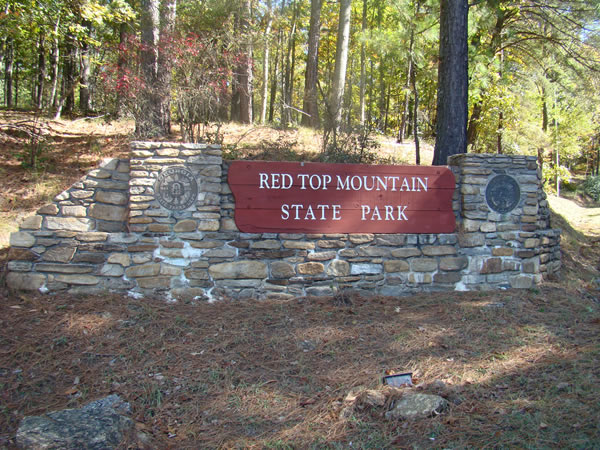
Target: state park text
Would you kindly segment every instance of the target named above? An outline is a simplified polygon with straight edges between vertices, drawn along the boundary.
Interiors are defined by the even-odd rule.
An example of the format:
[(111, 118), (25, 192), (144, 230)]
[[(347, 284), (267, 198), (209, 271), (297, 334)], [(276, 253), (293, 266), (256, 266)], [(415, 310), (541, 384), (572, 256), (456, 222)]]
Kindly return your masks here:
[(368, 232), (379, 233), (402, 232), (435, 232), (427, 230), (440, 229), (454, 231), (454, 215), (452, 211), (453, 175), (447, 168), (433, 167), (306, 163), (279, 163), (236, 161), (231, 164), (229, 172), (229, 183), (236, 200), (235, 221), (241, 231), (318, 232)]
[[(301, 173), (297, 174), (283, 173), (272, 173), (260, 172), (259, 177), (259, 189), (275, 189), (288, 190), (295, 186), (300, 190), (325, 191), (329, 189), (351, 191), (381, 191), (402, 192), (428, 192), (428, 177), (423, 178), (416, 176), (411, 177), (364, 175), (349, 175), (313, 174)], [(341, 204), (295, 204), (283, 203), (281, 207), (281, 219), (286, 220), (341, 220)], [(375, 220), (379, 221), (408, 220), (406, 213), (407, 205), (384, 205), (382, 209), (377, 205), (360, 204), (361, 220)]]

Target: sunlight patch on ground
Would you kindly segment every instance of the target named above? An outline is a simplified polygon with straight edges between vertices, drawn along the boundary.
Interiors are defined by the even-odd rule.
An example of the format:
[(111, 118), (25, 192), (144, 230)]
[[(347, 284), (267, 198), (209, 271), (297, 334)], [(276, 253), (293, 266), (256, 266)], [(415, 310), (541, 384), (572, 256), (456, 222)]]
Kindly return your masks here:
[(548, 195), (548, 201), (552, 209), (563, 217), (575, 228), (588, 235), (600, 236), (600, 207), (582, 207), (571, 200), (553, 195)]

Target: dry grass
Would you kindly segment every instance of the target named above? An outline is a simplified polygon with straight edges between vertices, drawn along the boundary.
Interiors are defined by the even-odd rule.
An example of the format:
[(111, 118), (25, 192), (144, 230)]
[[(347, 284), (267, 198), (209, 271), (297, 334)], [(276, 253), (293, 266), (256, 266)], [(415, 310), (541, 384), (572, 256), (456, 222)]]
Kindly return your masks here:
[[(63, 293), (44, 295), (10, 293), (0, 286), (0, 446), (13, 447), (15, 432), (22, 417), (67, 407), (75, 407), (114, 392), (131, 403), (139, 434), (123, 445), (132, 448), (459, 448), (471, 447), (555, 448), (594, 448), (600, 446), (600, 344), (600, 292), (593, 281), (599, 277), (600, 249), (595, 212), (550, 200), (555, 209), (554, 224), (563, 228), (564, 278), (539, 289), (485, 293), (437, 293), (401, 298), (352, 298), (351, 305), (341, 305), (331, 298), (301, 298), (290, 301), (226, 301), (213, 304), (165, 303), (161, 298), (134, 299), (115, 295), (74, 297)], [(23, 170), (11, 154), (22, 148), (16, 143), (3, 144), (0, 162), (2, 197), (1, 225), (36, 208), (95, 165), (100, 158), (126, 152), (131, 124), (121, 124), (101, 135), (101, 123), (65, 122), (61, 132), (52, 137), (51, 162), (41, 173)], [(376, 409), (357, 410), (347, 421), (339, 418), (343, 397), (357, 386), (376, 388), (386, 370), (412, 371), (423, 392), (436, 392), (450, 400), (450, 410), (439, 416), (412, 422), (386, 421)], [(305, 130), (282, 133), (259, 130), (247, 134), (238, 146), (249, 156), (268, 155), (273, 148), (306, 148), (317, 139)], [(249, 129), (232, 125), (226, 135), (240, 137)], [(389, 143), (391, 150), (398, 148), (408, 160), (411, 152)], [(578, 219), (585, 213), (591, 220)]]
[[(87, 297), (0, 294), (1, 334), (0, 375), (2, 406), (0, 441), (9, 446), (21, 417), (80, 404), (115, 392), (131, 403), (138, 428), (150, 438), (150, 447), (205, 448), (325, 448), (375, 448), (398, 447), (445, 448), (484, 446), (590, 448), (600, 444), (597, 418), (600, 413), (600, 359), (598, 299), (587, 291), (572, 291), (550, 284), (540, 290), (487, 293), (440, 293), (403, 298), (354, 298), (351, 306), (339, 306), (330, 298), (307, 298), (290, 301), (226, 301), (213, 304), (167, 304), (161, 299), (137, 300), (119, 296)], [(343, 398), (354, 386), (377, 387), (387, 369), (412, 371), (416, 382), (425, 384), (424, 391), (440, 393), (451, 401), (449, 413), (416, 422), (386, 421), (378, 411), (360, 411), (346, 421), (339, 418)]]

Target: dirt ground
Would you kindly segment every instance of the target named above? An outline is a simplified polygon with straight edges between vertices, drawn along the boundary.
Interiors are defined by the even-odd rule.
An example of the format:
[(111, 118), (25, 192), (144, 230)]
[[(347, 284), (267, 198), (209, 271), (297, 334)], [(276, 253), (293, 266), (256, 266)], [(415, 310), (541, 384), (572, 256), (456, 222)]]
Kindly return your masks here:
[[(80, 405), (115, 392), (131, 405), (137, 431), (123, 444), (123, 448), (446, 448), (485, 447), (540, 448), (600, 448), (600, 284), (600, 239), (597, 207), (551, 197), (554, 225), (563, 229), (563, 277), (534, 289), (491, 292), (433, 293), (401, 298), (351, 296), (349, 301), (328, 297), (312, 297), (283, 301), (232, 300), (213, 303), (167, 303), (161, 298), (134, 298), (113, 295), (97, 296), (46, 295), (8, 292), (3, 286), (0, 271), (0, 447), (13, 448), (16, 429), (22, 417)], [(37, 170), (23, 169), (15, 155), (27, 149), (26, 142), (7, 139), (0, 146), (0, 262), (5, 255), (8, 230), (15, 229), (17, 218), (32, 212), (106, 157), (126, 153), (131, 131), (127, 124), (101, 124), (85, 121), (53, 123), (44, 165)], [(367, 407), (356, 409), (348, 419), (339, 417), (348, 391), (360, 387), (379, 389), (385, 372), (412, 372), (416, 390), (443, 395), (451, 405), (442, 415), (415, 421), (385, 420), (382, 410)], [(261, 142), (314, 141), (304, 130), (282, 137), (252, 131)], [(237, 127), (228, 135), (240, 136), (248, 131)], [(248, 144), (244, 151), (261, 151)]]

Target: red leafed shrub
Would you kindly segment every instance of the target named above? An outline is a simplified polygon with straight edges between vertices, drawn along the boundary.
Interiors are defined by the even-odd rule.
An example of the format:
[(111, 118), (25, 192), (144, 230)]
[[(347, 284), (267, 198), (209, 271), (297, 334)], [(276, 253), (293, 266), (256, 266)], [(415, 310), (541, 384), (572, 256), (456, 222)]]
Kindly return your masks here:
[[(211, 141), (219, 141), (219, 136), (210, 133), (210, 124), (217, 122), (226, 115), (230, 99), (230, 82), (233, 72), (232, 67), (239, 63), (240, 56), (229, 39), (213, 35), (205, 36), (190, 33), (184, 36), (162, 36), (158, 50), (159, 58), (164, 58), (170, 67), (172, 108), (180, 125), (184, 140), (188, 142)], [(138, 37), (130, 36), (118, 47), (117, 60), (102, 67), (101, 76), (107, 107), (120, 113), (126, 112), (136, 118), (144, 109), (152, 86), (147, 86), (140, 68), (140, 53), (144, 48)]]

